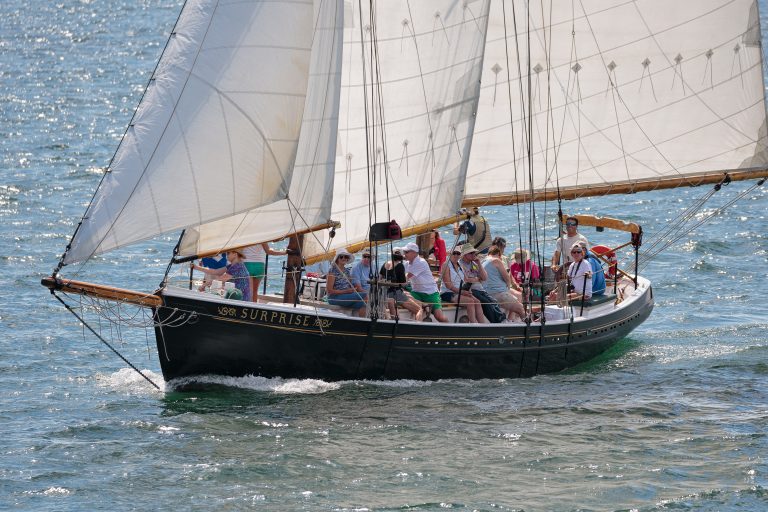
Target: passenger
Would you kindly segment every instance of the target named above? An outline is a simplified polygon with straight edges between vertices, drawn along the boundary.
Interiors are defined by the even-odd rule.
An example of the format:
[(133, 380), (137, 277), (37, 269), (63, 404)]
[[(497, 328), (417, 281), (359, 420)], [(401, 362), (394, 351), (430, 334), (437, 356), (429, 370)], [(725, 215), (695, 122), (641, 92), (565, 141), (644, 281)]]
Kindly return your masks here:
[(567, 217), (565, 225), (566, 227), (566, 236), (562, 236), (557, 239), (555, 251), (552, 258), (552, 270), (557, 274), (562, 275), (561, 267), (567, 267), (573, 260), (569, 252), (571, 247), (578, 242), (583, 242), (588, 245), (588, 241), (586, 237), (578, 233), (578, 219), (575, 217)]
[(500, 257), (501, 251), (498, 246), (493, 245), (490, 249), (488, 255), (482, 265), (488, 277), (484, 284), (485, 291), (507, 312), (507, 319), (510, 321), (517, 321), (522, 322), (525, 315), (525, 311), (521, 301), (521, 291), (518, 284), (511, 279)]
[(441, 309), (441, 301), (438, 289), (427, 261), (418, 255), (418, 246), (412, 242), (406, 245), (403, 249), (403, 254), (406, 260), (406, 276), (410, 282), (411, 286), (411, 293), (415, 300), (419, 301), (431, 307), (432, 313), (437, 320), (441, 322), (448, 322)]
[(235, 288), (241, 292), (242, 296), (239, 300), (251, 301), (251, 293), (249, 275), (248, 271), (243, 262), (244, 256), (241, 250), (231, 250), (226, 253), (227, 266), (216, 269), (212, 269), (191, 263), (192, 268), (203, 272), (207, 275), (218, 277), (223, 282), (231, 281), (235, 284)]
[(501, 258), (503, 265), (505, 269), (509, 267), (510, 263), (509, 258), (505, 254), (505, 250), (507, 246), (506, 238), (501, 237), (495, 237), (492, 242), (492, 246), (495, 246), (499, 248), (501, 252), (500, 258)]
[[(226, 253), (221, 253), (216, 255), (202, 258), (201, 261), (201, 266), (212, 270), (221, 269), (227, 265)], [(203, 291), (212, 284), (212, 278), (210, 274), (204, 274), (203, 284), (199, 287), (199, 291)]]
[(471, 213), (463, 208), (461, 213), (465, 215), (466, 219), (462, 222), (458, 222), (454, 224), (454, 235), (462, 234), (466, 235), (466, 243), (470, 243), (474, 248), (478, 250), (478, 254), (486, 254), (492, 243), (492, 238), (488, 221), (480, 215), (478, 207), (474, 207)]
[[(592, 270), (590, 264), (585, 261), (585, 252), (580, 243), (576, 243), (571, 248), (570, 255), (573, 260), (567, 271), (568, 280), (570, 284), (568, 288), (567, 297), (570, 300), (578, 299), (589, 300), (592, 295)], [(549, 300), (559, 300), (560, 294), (558, 290), (555, 290), (550, 293)]]
[(509, 268), (510, 276), (514, 279), (517, 284), (522, 285), (527, 278), (530, 282), (538, 282), (540, 279), (540, 270), (537, 264), (530, 259), (529, 253), (526, 249), (518, 248), (513, 254), (513, 262)]
[(356, 280), (351, 275), (346, 265), (352, 261), (353, 257), (346, 249), (339, 249), (337, 252), (327, 276), (326, 289), (329, 304), (353, 309), (358, 317), (366, 317), (366, 306), (367, 294)]
[(438, 267), (442, 268), (446, 261), (447, 257), (446, 245), (444, 240), (440, 237), (440, 233), (437, 229), (433, 229), (431, 233), (432, 233), (432, 247), (431, 252), (434, 256), (434, 258), (437, 263)]
[(586, 256), (586, 260), (589, 262), (592, 272), (592, 296), (599, 296), (604, 295), (606, 288), (606, 284), (602, 262), (592, 252), (587, 249), (586, 244), (580, 243), (580, 245)]
[(443, 283), (443, 291), (440, 296), (443, 302), (459, 303), (466, 308), (468, 318), (470, 323), (489, 323), (483, 313), (480, 301), (475, 298), (469, 290), (469, 286), (464, 287), (465, 284), (469, 285), (469, 283), (464, 283), (464, 274), (459, 262), (461, 251), (456, 247), (447, 262), (441, 267), (441, 279)]
[(371, 255), (369, 250), (364, 250), (362, 253), (361, 260), (352, 268), (351, 273), (352, 277), (356, 279), (360, 284), (361, 288), (367, 293), (370, 294), (370, 281), (372, 277), (371, 266)]
[(495, 301), (485, 290), (482, 283), (489, 278), (485, 270), (477, 261), (477, 251), (472, 244), (467, 243), (462, 246), (461, 255), (459, 263), (464, 273), (464, 277), (465, 283), (470, 283), (470, 290), (474, 297), (480, 301), (484, 315), (491, 323), (501, 323), (506, 317), (499, 306)]
[(407, 282), (405, 267), (403, 263), (404, 259), (401, 248), (393, 248), (392, 260), (386, 262), (381, 268), (379, 273), (382, 279), (387, 282), (400, 284), (400, 286), (387, 286), (387, 306), (391, 316), (396, 318), (397, 314), (397, 307), (402, 307), (409, 311), (413, 314), (416, 321), (422, 321), (424, 318), (424, 311), (422, 305), (405, 292), (403, 288)]
[(248, 271), (250, 278), (250, 285), (252, 292), (252, 302), (258, 302), (258, 290), (260, 282), (265, 277), (266, 263), (266, 255), (280, 256), (287, 255), (287, 251), (281, 251), (273, 250), (266, 242), (246, 247), (242, 250), (245, 257), (244, 263)]

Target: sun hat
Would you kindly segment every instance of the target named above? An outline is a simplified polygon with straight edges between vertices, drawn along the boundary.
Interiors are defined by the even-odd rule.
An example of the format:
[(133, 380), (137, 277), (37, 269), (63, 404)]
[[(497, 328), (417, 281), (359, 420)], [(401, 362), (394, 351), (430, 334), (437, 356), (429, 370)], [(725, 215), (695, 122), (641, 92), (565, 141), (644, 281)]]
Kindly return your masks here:
[(513, 256), (521, 259), (521, 261), (526, 261), (530, 259), (529, 253), (527, 249), (522, 248), (518, 248), (513, 252)]
[(232, 249), (229, 249), (225, 252), (234, 252), (238, 254), (241, 258), (245, 258), (245, 256), (243, 250), (240, 248), (236, 248)]
[(412, 251), (417, 253), (419, 252), (419, 248), (417, 244), (413, 242), (410, 242), (403, 247), (403, 252), (405, 252)]
[(470, 243), (465, 243), (461, 248), (461, 255), (463, 256), (472, 252), (476, 253), (479, 251)]
[(573, 244), (571, 248), (571, 252), (573, 252), (575, 251), (584, 253), (585, 251), (584, 246), (583, 248), (580, 242), (577, 242)]
[(337, 250), (335, 255), (334, 258), (334, 263), (342, 256), (348, 256), (350, 262), (354, 260), (354, 255), (351, 254), (347, 249), (343, 248)]

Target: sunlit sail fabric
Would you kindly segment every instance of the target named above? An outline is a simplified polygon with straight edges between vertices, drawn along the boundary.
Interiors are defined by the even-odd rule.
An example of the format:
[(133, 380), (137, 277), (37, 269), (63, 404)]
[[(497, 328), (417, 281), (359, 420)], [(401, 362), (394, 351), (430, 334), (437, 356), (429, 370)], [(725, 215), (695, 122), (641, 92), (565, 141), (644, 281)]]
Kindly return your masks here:
[(336, 149), (341, 77), (342, 34), (344, 23), (344, 4), (342, 0), (315, 0), (315, 16), (309, 84), (295, 165), (287, 198), (254, 210), (188, 229), (180, 246), (180, 256), (185, 256), (217, 252), (228, 247), (236, 247), (276, 239), (326, 223), (330, 215)]
[(228, 217), (287, 197), (306, 96), (313, 31), (313, 1), (191, 0), (187, 1), (150, 84), (66, 256), (65, 263), (80, 261), (102, 252), (160, 234)]
[[(587, 193), (589, 187), (641, 181), (660, 181), (688, 175), (766, 166), (766, 125), (758, 11), (754, 0), (697, 0), (669, 2), (662, 0), (591, 0), (569, 3), (506, 1), (506, 42), (502, 2), (494, 2), (490, 17), (480, 103), (466, 185), (466, 197), (493, 200), (500, 195), (529, 191), (529, 162), (534, 190), (555, 189), (558, 178), (561, 189), (580, 187)], [(531, 144), (531, 161), (527, 155), (529, 137)], [(528, 126), (528, 111), (534, 114)]]
[(356, 2), (347, 3), (345, 22), (338, 147), (331, 219), (342, 223), (334, 239), (311, 240), (305, 246), (305, 256), (322, 253), (324, 246), (333, 249), (366, 239), (371, 222), (395, 219), (403, 226), (416, 225), (453, 214), (461, 199), (478, 95), (488, 9), (488, 1), (445, 0), (434, 2), (395, 0), (376, 3), (373, 25), (366, 2), (361, 13)]

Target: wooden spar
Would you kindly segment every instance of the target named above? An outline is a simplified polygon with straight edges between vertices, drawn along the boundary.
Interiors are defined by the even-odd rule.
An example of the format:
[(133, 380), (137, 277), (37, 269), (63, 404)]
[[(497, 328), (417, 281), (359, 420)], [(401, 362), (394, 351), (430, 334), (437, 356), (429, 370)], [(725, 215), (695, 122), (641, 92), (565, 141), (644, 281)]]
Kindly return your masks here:
[(638, 233), (642, 230), (638, 224), (625, 222), (611, 217), (598, 217), (591, 215), (572, 215), (562, 214), (562, 221), (564, 224), (568, 217), (574, 217), (578, 220), (579, 226), (593, 226), (606, 228), (633, 233)]
[[(722, 172), (647, 180), (642, 180), (631, 182), (623, 182), (601, 185), (597, 184), (586, 186), (560, 188), (560, 198), (566, 200), (597, 196), (621, 194), (668, 189), (686, 186), (691, 187), (720, 183), (727, 175), (731, 181), (741, 181), (768, 177), (768, 168)], [(532, 194), (527, 191), (479, 196), (465, 197), (462, 202), (462, 207), (481, 207), (491, 205), (505, 205), (558, 199), (558, 191), (555, 187), (545, 190), (537, 190)]]
[[(566, 188), (560, 188), (560, 198), (567, 200), (587, 197), (640, 192), (674, 188), (685, 186), (692, 187), (722, 182), (726, 176), (732, 181), (768, 178), (768, 168), (721, 172), (629, 182)], [(461, 206), (467, 208), (494, 205), (508, 205), (536, 201), (555, 200), (559, 197), (555, 188), (543, 191), (537, 191), (532, 194), (524, 192), (517, 194), (510, 193), (485, 196), (464, 197)], [(624, 222), (617, 219), (601, 218), (590, 216), (577, 216), (580, 220), (580, 224), (590, 226), (599, 226), (636, 233), (639, 228), (637, 224)], [(402, 229), (403, 237), (413, 236), (457, 222), (462, 216), (458, 214), (426, 223)], [(309, 264), (331, 259), (335, 256), (335, 251), (306, 257), (304, 263)], [(299, 231), (295, 234), (305, 234), (323, 229), (340, 226), (339, 222), (331, 221), (330, 222)], [(351, 244), (346, 248), (352, 253), (357, 252), (373, 243), (365, 240)], [(176, 261), (180, 262), (216, 254), (222, 251), (215, 252), (211, 251), (192, 258), (183, 258)], [(384, 240), (374, 243), (380, 245), (390, 241)], [(238, 249), (246, 246), (234, 247)]]
[(135, 305), (154, 308), (162, 305), (162, 298), (156, 294), (150, 294), (119, 288), (109, 286), (66, 279), (49, 276), (42, 279), (40, 284), (53, 291), (59, 291), (104, 299), (119, 302), (129, 303)]
[(337, 221), (329, 221), (329, 222), (317, 225), (285, 235), (285, 236), (272, 240), (267, 240), (260, 242), (255, 242), (243, 245), (225, 247), (215, 250), (207, 251), (193, 255), (174, 258), (174, 263), (181, 263), (207, 257), (213, 256), (232, 250), (240, 250), (250, 246), (265, 242), (276, 242), (294, 235), (302, 235), (329, 228), (339, 228), (342, 224)]

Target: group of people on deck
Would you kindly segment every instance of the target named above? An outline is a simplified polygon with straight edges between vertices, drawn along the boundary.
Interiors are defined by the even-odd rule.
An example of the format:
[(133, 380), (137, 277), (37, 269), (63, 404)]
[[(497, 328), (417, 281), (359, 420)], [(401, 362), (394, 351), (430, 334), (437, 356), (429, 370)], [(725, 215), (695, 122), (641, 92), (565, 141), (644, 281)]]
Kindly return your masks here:
[[(443, 302), (464, 306), (469, 323), (523, 322), (527, 314), (523, 302), (524, 284), (540, 282), (542, 273), (526, 249), (517, 249), (510, 260), (504, 257), (507, 242), (501, 237), (491, 238), (488, 223), (475, 209), (465, 222), (453, 227), (457, 235), (463, 234), (467, 237), (448, 254), (445, 243), (435, 229), (430, 240), (431, 250), (425, 255), (414, 242), (392, 249), (391, 259), (385, 262), (378, 271), (372, 268), (371, 255), (368, 250), (362, 251), (360, 261), (351, 266), (355, 256), (345, 249), (337, 250), (326, 276), (326, 291), (328, 304), (350, 308), (357, 316), (366, 317), (371, 282), (375, 276), (384, 285), (387, 315), (395, 317), (399, 306), (411, 312), (415, 320), (420, 321), (431, 313), (440, 322), (449, 322), (442, 309)], [(600, 261), (589, 253), (587, 239), (578, 232), (578, 218), (570, 217), (565, 221), (566, 233), (557, 240), (550, 269), (567, 285), (556, 287), (547, 298), (553, 302), (582, 298), (586, 300), (605, 291), (605, 282)], [(287, 251), (274, 250), (266, 242), (202, 260), (203, 265), (191, 264), (192, 268), (206, 273), (203, 289), (214, 279), (234, 282), (236, 289), (227, 291), (227, 298), (257, 302), (258, 287), (265, 274), (266, 255), (286, 255)], [(429, 263), (421, 254), (439, 265), (439, 281), (435, 280)]]

